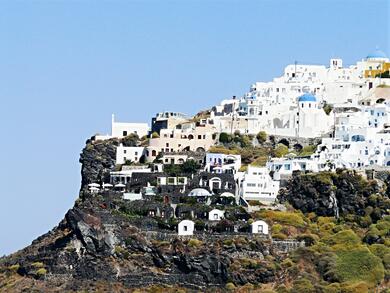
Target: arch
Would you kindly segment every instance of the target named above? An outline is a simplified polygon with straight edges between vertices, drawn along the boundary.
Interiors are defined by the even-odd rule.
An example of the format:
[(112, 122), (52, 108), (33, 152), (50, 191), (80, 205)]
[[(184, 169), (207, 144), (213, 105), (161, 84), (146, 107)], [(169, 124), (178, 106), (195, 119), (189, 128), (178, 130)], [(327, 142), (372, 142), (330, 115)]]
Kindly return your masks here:
[(152, 155), (153, 157), (157, 156), (157, 154), (156, 150), (152, 150)]
[(222, 181), (221, 178), (217, 177), (214, 177), (209, 180), (209, 186), (210, 190), (221, 189), (222, 185)]
[(274, 118), (273, 121), (274, 128), (283, 128), (282, 121), (278, 118)]
[(194, 139), (194, 135), (193, 134), (189, 134), (188, 137), (189, 141), (190, 140)]
[(196, 150), (196, 152), (205, 152), (205, 149), (202, 147), (198, 147)]
[(190, 151), (190, 146), (186, 146), (186, 147), (181, 150), (185, 151)]

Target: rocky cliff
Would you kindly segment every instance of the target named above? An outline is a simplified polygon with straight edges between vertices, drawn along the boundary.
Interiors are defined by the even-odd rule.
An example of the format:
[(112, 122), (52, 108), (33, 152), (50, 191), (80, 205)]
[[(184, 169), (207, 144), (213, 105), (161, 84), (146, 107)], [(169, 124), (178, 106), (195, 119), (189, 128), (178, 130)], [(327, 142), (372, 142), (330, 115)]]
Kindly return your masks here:
[[(178, 238), (173, 232), (168, 242), (155, 239), (136, 226), (117, 210), (111, 207), (112, 203), (104, 196), (91, 194), (86, 187), (90, 183), (95, 182), (102, 183), (109, 175), (109, 171), (115, 169), (115, 147), (120, 142), (116, 139), (103, 142), (88, 143), (81, 154), (82, 174), (80, 197), (73, 208), (68, 211), (61, 223), (51, 231), (33, 241), (31, 245), (14, 254), (1, 259), (0, 265), (4, 277), (11, 278), (12, 285), (10, 291), (22, 291), (26, 288), (35, 288), (47, 291), (70, 291), (88, 288), (142, 288), (155, 285), (184, 287), (191, 290), (197, 290), (212, 287), (223, 287), (228, 281), (240, 285), (248, 283), (265, 283), (274, 281), (277, 276), (275, 269), (267, 257), (278, 256), (268, 240), (236, 235), (217, 238), (204, 237), (200, 240), (196, 238)], [(250, 259), (256, 262), (255, 268), (248, 268), (237, 263), (237, 259)]]
[[(88, 142), (80, 157), (82, 168), (82, 179), (79, 199), (55, 228), (33, 241), (31, 245), (11, 255), (0, 259), (0, 292), (71, 292), (84, 291), (121, 292), (133, 290), (155, 292), (200, 291), (231, 290), (242, 287), (238, 291), (258, 288), (258, 292), (311, 292), (369, 292), (377, 283), (386, 288), (390, 274), (385, 270), (390, 264), (390, 252), (388, 234), (390, 219), (387, 215), (390, 205), (385, 184), (381, 187), (374, 181), (367, 181), (352, 172), (309, 174), (296, 174), (280, 194), (279, 200), (293, 206), (286, 211), (258, 211), (259, 217), (267, 220), (272, 226), (274, 241), (244, 233), (210, 234), (178, 238), (175, 232), (167, 230), (147, 231), (143, 228), (147, 218), (133, 217), (132, 213), (124, 213), (119, 204), (120, 198), (106, 194), (90, 194), (86, 185), (93, 182), (106, 182), (109, 171), (115, 169), (115, 147), (121, 142), (115, 139), (102, 142)], [(356, 259), (345, 259), (344, 246), (357, 255)], [(360, 291), (350, 291), (351, 281), (362, 280), (357, 286)], [(301, 247), (298, 241), (288, 241), (288, 239), (303, 240), (309, 247)], [(359, 237), (349, 230), (344, 233), (344, 229), (355, 229)], [(348, 276), (351, 271), (357, 275)]]

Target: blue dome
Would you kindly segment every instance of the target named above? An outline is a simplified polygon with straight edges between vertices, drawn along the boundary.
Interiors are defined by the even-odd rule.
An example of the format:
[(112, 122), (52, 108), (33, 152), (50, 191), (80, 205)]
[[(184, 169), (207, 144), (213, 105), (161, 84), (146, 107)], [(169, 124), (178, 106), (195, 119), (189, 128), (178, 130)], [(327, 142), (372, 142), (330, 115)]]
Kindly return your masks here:
[(314, 95), (307, 93), (305, 93), (305, 94), (301, 96), (298, 98), (298, 102), (316, 102), (316, 97)]
[(377, 49), (375, 51), (369, 54), (368, 54), (366, 58), (368, 59), (381, 58), (387, 58), (386, 54), (382, 51)]

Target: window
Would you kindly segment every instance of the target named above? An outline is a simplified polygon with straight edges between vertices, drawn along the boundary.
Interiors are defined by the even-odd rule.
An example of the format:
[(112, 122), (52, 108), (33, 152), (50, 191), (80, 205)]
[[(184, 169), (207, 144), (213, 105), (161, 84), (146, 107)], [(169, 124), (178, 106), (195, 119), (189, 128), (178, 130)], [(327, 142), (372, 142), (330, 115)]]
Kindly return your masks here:
[(183, 226), (183, 231), (188, 231), (188, 227), (187, 226)]
[(127, 152), (127, 150), (122, 151), (124, 152), (125, 155)]
[(214, 220), (218, 220), (218, 214), (214, 214)]
[(262, 225), (258, 225), (258, 231), (256, 232), (260, 233), (263, 233), (263, 226)]
[(135, 156), (139, 155), (138, 154), (138, 152), (135, 152)]
[(127, 136), (127, 131), (123, 131), (123, 136)]
[(202, 139), (202, 136), (200, 135), (198, 135), (198, 139)]

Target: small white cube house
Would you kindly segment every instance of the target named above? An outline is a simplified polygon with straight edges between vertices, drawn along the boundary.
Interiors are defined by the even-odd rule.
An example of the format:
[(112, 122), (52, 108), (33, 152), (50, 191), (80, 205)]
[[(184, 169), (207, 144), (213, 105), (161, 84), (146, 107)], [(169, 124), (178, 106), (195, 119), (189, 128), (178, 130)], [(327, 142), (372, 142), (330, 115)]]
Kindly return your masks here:
[(251, 230), (252, 234), (261, 234), (268, 235), (269, 231), (269, 227), (267, 223), (265, 221), (260, 220), (253, 222), (251, 225)]
[(214, 209), (209, 212), (209, 220), (212, 221), (219, 221), (224, 218), (224, 211), (216, 209)]
[(180, 236), (193, 235), (195, 224), (193, 221), (189, 220), (182, 220), (178, 225), (178, 235)]

